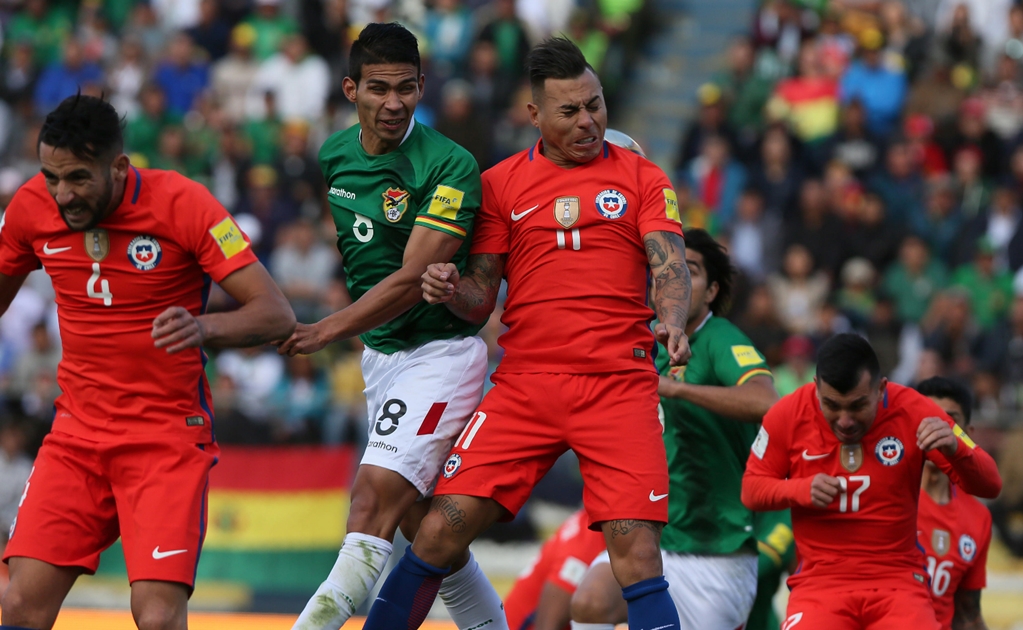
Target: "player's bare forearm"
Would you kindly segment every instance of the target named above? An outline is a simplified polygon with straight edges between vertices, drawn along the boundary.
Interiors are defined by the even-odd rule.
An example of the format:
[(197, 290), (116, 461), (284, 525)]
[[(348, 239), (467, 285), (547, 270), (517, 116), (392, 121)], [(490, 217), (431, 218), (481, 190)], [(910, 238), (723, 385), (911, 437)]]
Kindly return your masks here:
[(657, 231), (645, 234), (643, 239), (654, 284), (653, 307), (659, 321), (663, 324), (684, 330), (687, 323), (691, 292), (691, 280), (689, 270), (686, 263), (684, 241), (680, 235), (670, 232)]
[(779, 398), (778, 394), (774, 387), (772, 379), (763, 374), (751, 378), (741, 385), (726, 387), (689, 384), (661, 376), (659, 387), (659, 393), (662, 397), (682, 399), (724, 417), (743, 422), (758, 423)]
[(220, 282), (220, 286), (241, 305), (238, 309), (228, 312), (203, 315), (195, 318), (202, 331), (202, 344), (212, 347), (249, 347), (287, 338), (294, 331), (296, 323), (295, 316), (289, 303), (262, 264), (255, 262), (231, 274)]
[(11, 276), (0, 273), (0, 316), (5, 313), (27, 277), (27, 275)]
[(464, 273), (461, 277), (451, 299), (445, 303), (448, 309), (461, 319), (477, 324), (485, 322), (495, 308), (504, 268), (505, 256), (500, 254), (476, 254), (469, 256)]
[(366, 292), (357, 300), (342, 310), (334, 313), (319, 322), (326, 343), (355, 337), (383, 325), (409, 310), (421, 300), (420, 277), (422, 270), (410, 267), (402, 267)]
[(982, 616), (980, 603), (981, 595), (981, 590), (957, 590), (954, 596), (954, 614), (952, 622), (952, 630), (989, 630)]

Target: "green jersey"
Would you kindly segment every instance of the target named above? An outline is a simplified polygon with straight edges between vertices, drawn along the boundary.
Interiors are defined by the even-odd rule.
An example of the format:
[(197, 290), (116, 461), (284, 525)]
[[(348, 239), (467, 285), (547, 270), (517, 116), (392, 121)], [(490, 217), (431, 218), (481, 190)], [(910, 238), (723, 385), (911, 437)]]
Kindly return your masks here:
[[(334, 134), (324, 143), (319, 155), (320, 165), (329, 190), (328, 197), (338, 236), (338, 244), (351, 297), (355, 300), (402, 266), (405, 249), (413, 227), (418, 225), (463, 239), (463, 243), (451, 261), (463, 273), (474, 218), (481, 204), (480, 173), (475, 159), (465, 150), (439, 133), (419, 123), (412, 123), (408, 133), (398, 149), (382, 155), (369, 155), (361, 145), (359, 125)], [(366, 346), (387, 354), (436, 340), (476, 334), (481, 327), (458, 318), (444, 306), (421, 302), (393, 320), (359, 337)]]
[(754, 514), (754, 529), (759, 550), (757, 595), (746, 626), (746, 630), (779, 630), (780, 622), (774, 609), (773, 599), (779, 588), (783, 573), (788, 570), (795, 557), (795, 549), (793, 533), (791, 527), (791, 516), (789, 510)]
[[(661, 398), (665, 423), (664, 434), (669, 473), (669, 518), (660, 538), (663, 549), (680, 553), (715, 555), (756, 552), (752, 513), (743, 506), (740, 499), (742, 478), (750, 449), (758, 431), (758, 425), (726, 418), (683, 400)], [(737, 327), (724, 318), (710, 315), (689, 339), (692, 357), (686, 366), (669, 367), (666, 351), (661, 347), (656, 360), (660, 374), (691, 384), (727, 387), (740, 385), (757, 375), (770, 375), (763, 356)]]

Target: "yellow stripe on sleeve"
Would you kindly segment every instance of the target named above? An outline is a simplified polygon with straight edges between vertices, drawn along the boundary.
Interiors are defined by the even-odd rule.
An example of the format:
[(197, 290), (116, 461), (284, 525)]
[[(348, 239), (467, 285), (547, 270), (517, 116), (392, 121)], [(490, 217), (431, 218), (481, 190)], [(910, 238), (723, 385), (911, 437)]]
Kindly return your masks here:
[(421, 215), (416, 218), (415, 224), (429, 227), (454, 234), (463, 238), (467, 236), (466, 230), (458, 226), (426, 216)]
[(737, 381), (736, 386), (743, 384), (753, 377), (757, 375), (765, 375), (773, 379), (773, 376), (769, 369), (763, 368), (756, 368), (749, 371), (742, 375)]

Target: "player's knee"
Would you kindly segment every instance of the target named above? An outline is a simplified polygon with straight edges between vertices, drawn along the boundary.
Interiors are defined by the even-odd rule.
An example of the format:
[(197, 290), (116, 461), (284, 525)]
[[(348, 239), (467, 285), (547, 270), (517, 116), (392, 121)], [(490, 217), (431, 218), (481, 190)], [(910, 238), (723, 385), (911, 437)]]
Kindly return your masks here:
[(450, 566), (461, 557), (464, 547), (443, 517), (437, 512), (430, 512), (422, 521), (413, 545), (413, 550), (419, 558), (428, 563), (440, 567)]
[(49, 628), (57, 615), (48, 613), (38, 602), (32, 602), (16, 584), (12, 582), (0, 600), (0, 609), (2, 609), (2, 623), (10, 626), (30, 628)]
[(138, 630), (183, 630), (187, 627), (185, 622), (186, 616), (185, 611), (170, 603), (157, 600), (146, 604), (134, 615)]
[(576, 590), (571, 599), (571, 619), (579, 623), (587, 623), (596, 624), (615, 623), (613, 603), (607, 596), (598, 589), (587, 588), (583, 586)]
[(624, 587), (644, 580), (662, 575), (663, 571), (662, 560), (659, 546), (643, 541), (637, 541), (636, 543), (616, 554), (611, 552), (612, 567), (620, 585)]

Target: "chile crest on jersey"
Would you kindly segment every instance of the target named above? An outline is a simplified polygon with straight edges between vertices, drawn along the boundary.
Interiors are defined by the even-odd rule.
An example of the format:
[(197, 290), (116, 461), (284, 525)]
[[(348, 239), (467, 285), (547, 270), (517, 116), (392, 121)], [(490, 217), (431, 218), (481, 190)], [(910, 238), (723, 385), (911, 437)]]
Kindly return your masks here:
[(875, 453), (879, 462), (886, 466), (894, 466), (900, 462), (904, 454), (904, 450), (903, 443), (896, 437), (889, 436), (879, 440), (875, 448)]
[(959, 540), (959, 552), (964, 561), (968, 562), (972, 562), (977, 550), (977, 544), (971, 536), (967, 534), (962, 534)]
[(607, 189), (600, 192), (597, 196), (595, 200), (596, 207), (602, 216), (608, 219), (617, 219), (625, 215), (628, 207), (627, 199), (624, 194), (615, 189)]
[(148, 235), (142, 235), (134, 238), (129, 244), (127, 252), (130, 262), (138, 269), (142, 271), (149, 271), (156, 267), (159, 263), (162, 257), (162, 250), (156, 238)]

